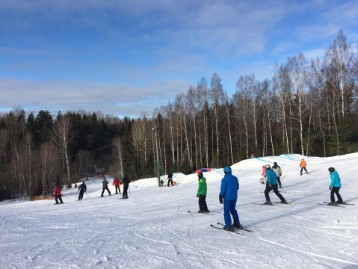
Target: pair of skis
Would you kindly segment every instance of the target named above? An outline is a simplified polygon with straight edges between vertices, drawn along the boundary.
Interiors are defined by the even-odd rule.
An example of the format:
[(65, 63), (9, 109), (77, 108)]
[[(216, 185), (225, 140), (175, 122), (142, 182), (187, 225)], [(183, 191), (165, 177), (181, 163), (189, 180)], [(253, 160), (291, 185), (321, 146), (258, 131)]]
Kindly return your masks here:
[(294, 203), (290, 202), (285, 203), (277, 202), (272, 202), (272, 204), (267, 204), (266, 202), (264, 203), (253, 203), (251, 204), (257, 205), (261, 205), (272, 206), (276, 204), (290, 205), (294, 205)]
[(201, 212), (203, 213), (199, 212), (194, 212), (190, 210), (186, 211), (189, 213), (193, 213), (194, 215), (194, 213), (208, 215), (214, 215), (214, 213), (209, 211), (210, 212)]
[(344, 203), (340, 204), (325, 202), (322, 203), (316, 203), (319, 205), (325, 205), (339, 207), (345, 208), (345, 205), (356, 205), (352, 203)]
[(210, 227), (217, 229), (218, 229), (226, 231), (235, 233), (240, 235), (244, 235), (245, 234), (239, 231), (253, 232), (252, 230), (244, 228), (242, 229), (226, 230), (224, 229), (225, 225), (219, 222), (215, 225), (214, 224), (210, 224)]

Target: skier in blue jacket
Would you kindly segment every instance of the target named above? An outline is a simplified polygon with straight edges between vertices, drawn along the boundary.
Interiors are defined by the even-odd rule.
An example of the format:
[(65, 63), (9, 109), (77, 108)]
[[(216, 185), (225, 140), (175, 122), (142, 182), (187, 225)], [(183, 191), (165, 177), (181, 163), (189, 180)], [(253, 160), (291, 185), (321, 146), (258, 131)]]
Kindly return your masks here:
[(331, 167), (328, 169), (330, 173), (331, 183), (329, 187), (329, 188), (331, 191), (331, 197), (330, 195), (331, 203), (329, 204), (335, 204), (335, 199), (334, 195), (335, 193), (338, 199), (337, 204), (342, 204), (344, 203), (340, 194), (339, 195), (339, 191), (341, 187), (341, 183), (340, 178), (337, 171), (335, 171), (335, 168)]
[(287, 204), (286, 200), (278, 190), (277, 176), (275, 172), (272, 170), (270, 165), (268, 163), (266, 166), (266, 177), (267, 181), (266, 184), (266, 188), (264, 192), (265, 194), (266, 202), (263, 204), (272, 205), (272, 203), (269, 196), (269, 193), (272, 189), (274, 192), (279, 198), (283, 204)]
[[(224, 204), (224, 217), (225, 225), (223, 229), (231, 231), (235, 228), (239, 229), (243, 229), (242, 225), (241, 225), (239, 220), (239, 216), (236, 209), (237, 195), (239, 187), (239, 182), (237, 177), (232, 174), (231, 167), (227, 166), (224, 170), (225, 175), (221, 182), (220, 194), (219, 195), (219, 200), (221, 204)], [(233, 225), (231, 219), (231, 215), (233, 218)]]

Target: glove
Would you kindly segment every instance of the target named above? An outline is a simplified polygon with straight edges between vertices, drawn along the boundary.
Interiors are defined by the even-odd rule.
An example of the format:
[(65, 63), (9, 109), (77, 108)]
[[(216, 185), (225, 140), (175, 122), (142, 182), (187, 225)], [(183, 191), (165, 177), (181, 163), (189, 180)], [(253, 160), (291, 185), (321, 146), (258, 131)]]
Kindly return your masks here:
[(197, 194), (196, 197), (199, 197), (199, 194)]
[(332, 187), (329, 187), (329, 190), (332, 190)]
[(220, 204), (223, 204), (223, 198), (220, 194), (219, 196), (219, 200)]

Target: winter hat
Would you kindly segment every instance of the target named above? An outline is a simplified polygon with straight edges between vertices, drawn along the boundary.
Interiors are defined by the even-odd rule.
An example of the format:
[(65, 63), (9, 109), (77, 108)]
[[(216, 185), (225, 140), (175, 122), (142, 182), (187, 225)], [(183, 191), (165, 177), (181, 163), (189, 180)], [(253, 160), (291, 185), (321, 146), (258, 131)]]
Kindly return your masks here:
[(231, 167), (230, 166), (226, 166), (225, 168), (224, 166), (224, 173), (227, 174), (232, 172)]
[(201, 172), (199, 172), (198, 175), (199, 178), (202, 178), (203, 177), (203, 173)]
[(274, 162), (274, 165), (277, 165), (277, 162)]
[(331, 167), (327, 169), (329, 170), (328, 171), (332, 173), (333, 172), (335, 171), (335, 168)]
[(270, 169), (272, 167), (268, 164), (266, 164), (266, 169)]

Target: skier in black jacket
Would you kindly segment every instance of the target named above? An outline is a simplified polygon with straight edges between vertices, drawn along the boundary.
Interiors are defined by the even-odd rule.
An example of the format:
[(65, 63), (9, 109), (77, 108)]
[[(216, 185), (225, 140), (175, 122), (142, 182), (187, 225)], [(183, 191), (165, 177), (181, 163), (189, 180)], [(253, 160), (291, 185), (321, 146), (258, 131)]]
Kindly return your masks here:
[(170, 172), (169, 171), (168, 175), (167, 179), (168, 177), (168, 183), (167, 185), (169, 188), (170, 184), (173, 186), (173, 174), (174, 173)]
[(128, 195), (127, 193), (129, 185), (130, 181), (131, 182), (130, 178), (126, 175), (125, 175), (122, 181), (123, 185), (123, 194), (122, 199), (128, 199)]
[(103, 197), (104, 192), (106, 189), (110, 197), (111, 195), (111, 193), (109, 189), (108, 188), (108, 182), (103, 174), (103, 182), (102, 180), (103, 187), (101, 197)]
[(82, 200), (84, 192), (86, 192), (87, 188), (85, 182), (83, 181), (81, 185), (80, 185), (78, 189), (79, 193), (78, 200)]

